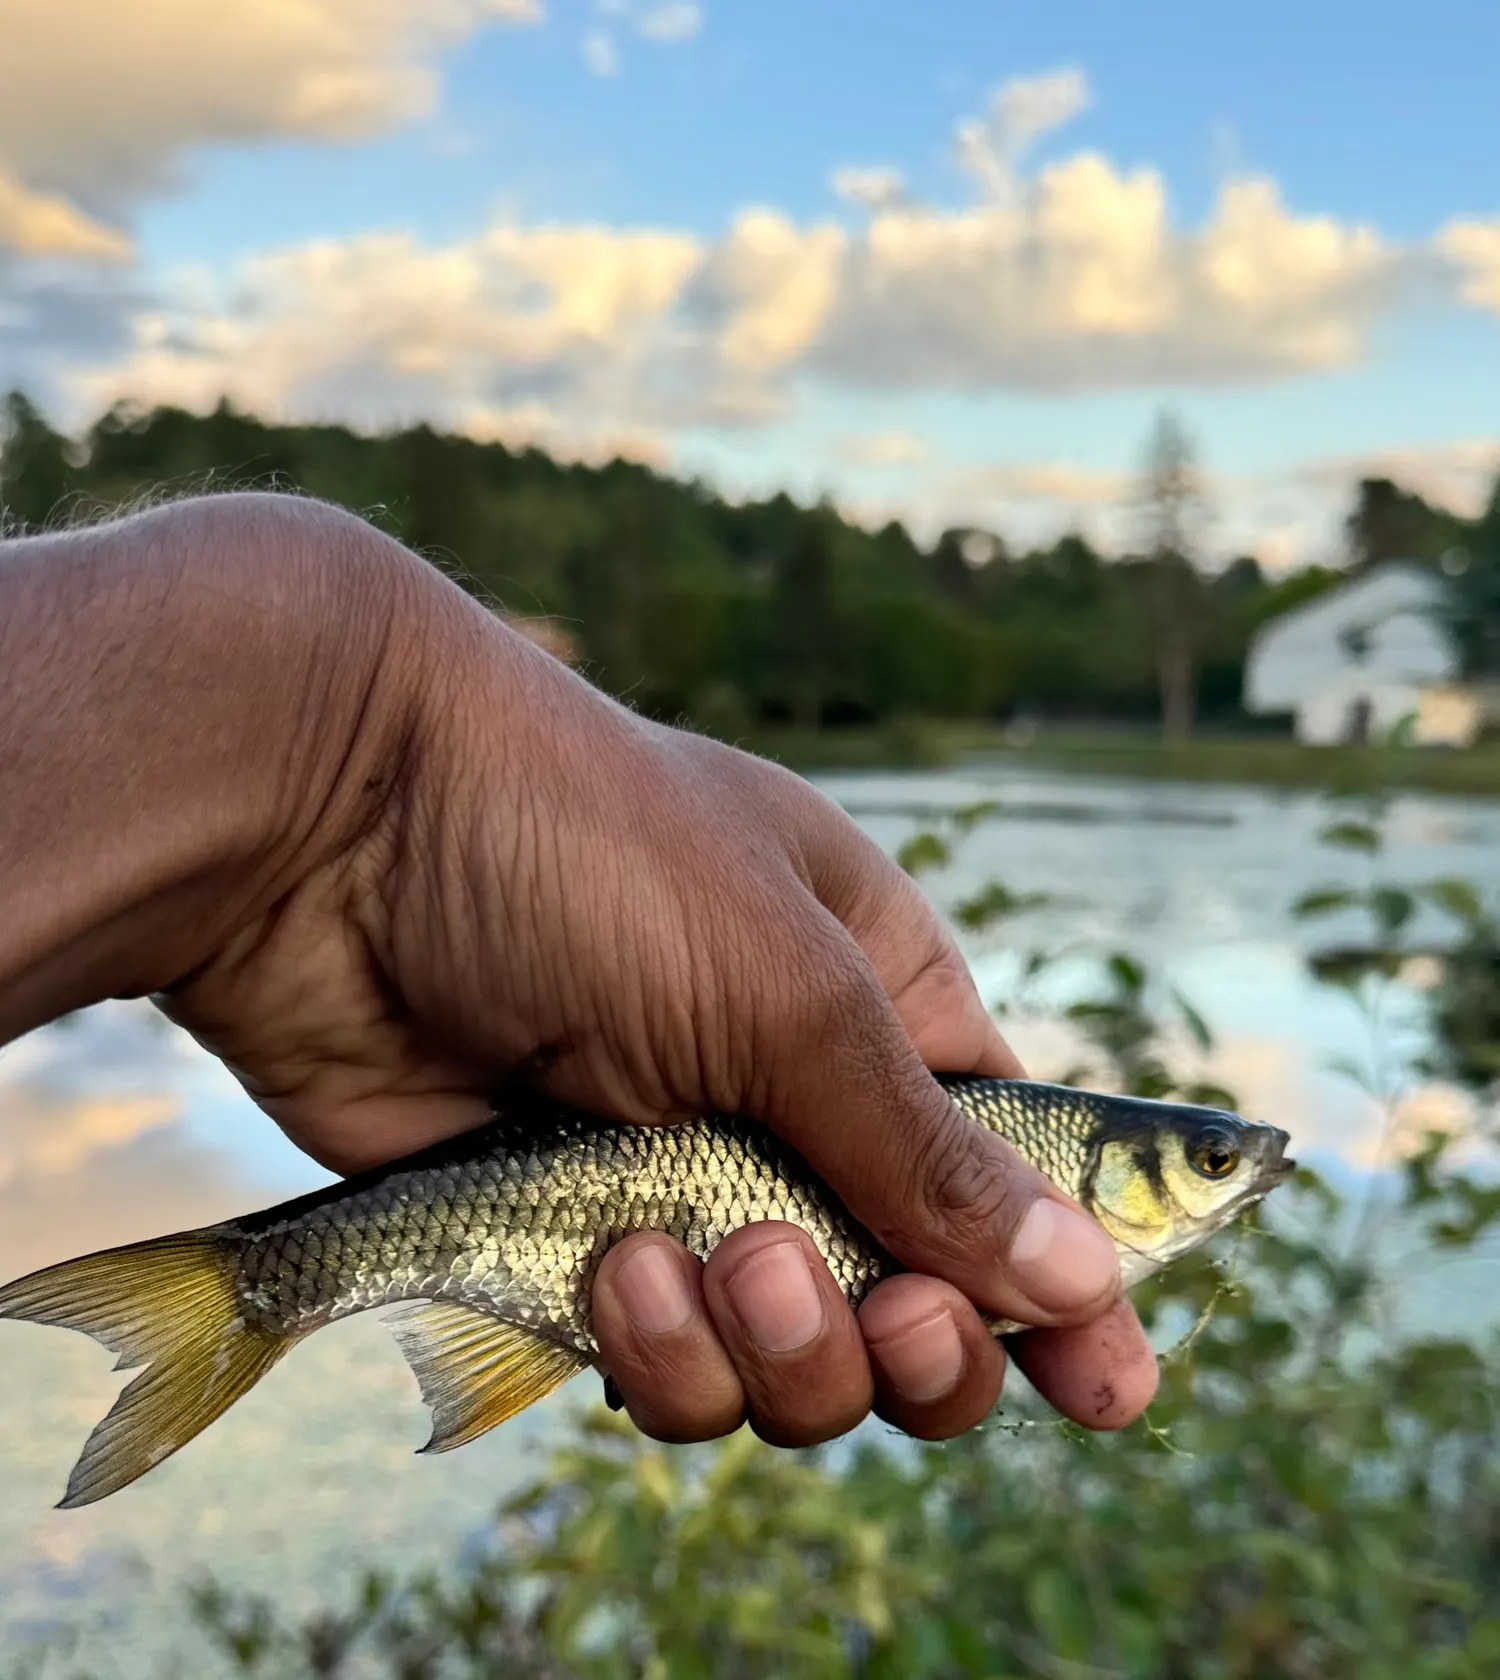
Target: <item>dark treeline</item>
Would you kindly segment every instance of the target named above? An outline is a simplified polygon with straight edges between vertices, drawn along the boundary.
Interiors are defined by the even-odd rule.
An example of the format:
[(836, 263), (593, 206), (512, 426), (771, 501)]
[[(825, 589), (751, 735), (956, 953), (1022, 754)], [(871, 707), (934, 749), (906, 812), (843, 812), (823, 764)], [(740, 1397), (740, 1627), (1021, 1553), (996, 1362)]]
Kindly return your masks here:
[[(915, 717), (983, 719), (1018, 715), (1149, 720), (1162, 714), (1236, 721), (1246, 644), (1258, 624), (1344, 575), (1319, 566), (1271, 581), (1252, 556), (1207, 575), (1181, 549), (1169, 507), (1151, 539), (1152, 469), (1142, 475), (1144, 552), (1110, 559), (1073, 534), (1046, 548), (1015, 554), (994, 534), (954, 530), (924, 548), (897, 522), (873, 532), (849, 523), (828, 505), (801, 507), (785, 494), (741, 505), (624, 460), (593, 468), (419, 427), (371, 438), (336, 425), (271, 426), (223, 404), (205, 417), (174, 408), (110, 410), (80, 439), (62, 437), (25, 397), (13, 393), (0, 416), (0, 505), (11, 529), (42, 529), (152, 497), (216, 488), (276, 487), (307, 492), (359, 511), (512, 613), (557, 621), (595, 681), (653, 715), (688, 719), (722, 734), (767, 725), (834, 726)], [(1485, 518), (1469, 524), (1382, 479), (1361, 483), (1347, 527), (1350, 566), (1401, 556), (1435, 563), (1459, 551), (1471, 557), (1460, 581), (1478, 608), (1469, 636), (1476, 659), (1487, 659), (1500, 621), (1500, 484)]]

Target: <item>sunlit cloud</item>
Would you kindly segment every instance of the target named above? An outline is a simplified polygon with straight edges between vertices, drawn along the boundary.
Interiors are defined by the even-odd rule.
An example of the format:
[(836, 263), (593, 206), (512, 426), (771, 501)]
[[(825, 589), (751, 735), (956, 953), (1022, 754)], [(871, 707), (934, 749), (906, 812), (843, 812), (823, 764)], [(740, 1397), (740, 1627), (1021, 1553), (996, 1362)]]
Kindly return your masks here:
[(59, 257), (118, 262), (128, 259), (132, 244), (125, 234), (87, 215), (61, 195), (29, 190), (0, 166), (0, 249), (8, 248), (22, 257)]
[(839, 458), (850, 465), (863, 466), (903, 466), (917, 464), (927, 459), (931, 451), (923, 439), (911, 431), (898, 429), (876, 433), (851, 435), (840, 439), (837, 448)]
[(1490, 221), (1456, 221), (1449, 224), (1438, 237), (1438, 250), (1460, 271), (1462, 296), (1470, 305), (1500, 314), (1500, 216)]
[(538, 0), (279, 0), (271, 6), (232, 7), (210, 0), (133, 0), (129, 6), (99, 6), (84, 0), (0, 0), (0, 41), (26, 45), (0, 54), (0, 247), (88, 257), (119, 256), (127, 243), (122, 227), (142, 199), (180, 185), (190, 152), (203, 145), (277, 138), (353, 144), (434, 109), (439, 52), (488, 24), (525, 24), (541, 19)]

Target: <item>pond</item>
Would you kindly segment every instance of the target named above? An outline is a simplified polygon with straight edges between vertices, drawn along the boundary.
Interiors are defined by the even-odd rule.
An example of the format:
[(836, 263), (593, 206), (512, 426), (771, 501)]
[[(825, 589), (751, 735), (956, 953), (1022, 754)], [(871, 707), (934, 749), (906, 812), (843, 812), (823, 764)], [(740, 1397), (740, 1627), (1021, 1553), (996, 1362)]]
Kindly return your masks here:
[[(1314, 933), (1288, 910), (1296, 895), (1363, 864), (1317, 845), (1328, 807), (1307, 793), (1049, 776), (975, 766), (945, 772), (821, 777), (818, 781), (888, 850), (945, 813), (990, 800), (997, 808), (958, 843), (950, 866), (923, 881), (940, 903), (954, 903), (993, 877), (1050, 901), (966, 949), (987, 999), (1012, 999), (1025, 949), (1073, 950), (1006, 1030), (1035, 1075), (1058, 1075), (1078, 1049), (1056, 1025), (1056, 1004), (1089, 985), (1099, 952), (1124, 948), (1144, 958), (1205, 1015), (1219, 1041), (1204, 1070), (1239, 1093), (1245, 1112), (1289, 1128), (1298, 1155), (1346, 1182), (1380, 1169), (1396, 1131), (1465, 1121), (1458, 1094), (1398, 1077), (1421, 1034), (1421, 993), (1398, 987), (1381, 1022), (1307, 978), (1303, 958)], [(0, 1652), (7, 1658), (60, 1626), (78, 1632), (80, 1666), (126, 1676), (161, 1674), (183, 1628), (180, 1582), (209, 1563), (222, 1578), (296, 1599), (329, 1597), (364, 1562), (442, 1560), (479, 1531), (503, 1492), (536, 1467), (534, 1451), (568, 1408), (597, 1398), (591, 1377), (458, 1455), (416, 1460), (427, 1419), (389, 1335), (369, 1317), (313, 1337), (198, 1443), (116, 1498), (75, 1514), (52, 1511), (79, 1446), (120, 1386), (108, 1356), (82, 1337), (25, 1325), (0, 1327)], [(327, 1181), (247, 1101), (223, 1070), (142, 1004), (98, 1007), (0, 1051), (0, 1279), (93, 1248), (214, 1221)], [(1393, 806), (1381, 874), (1399, 880), (1451, 873), (1500, 889), (1500, 805), (1410, 796)], [(1426, 1324), (1462, 1320), (1475, 1296), (1499, 1300), (1500, 1263), (1483, 1258), (1427, 1273), (1406, 1307)], [(1391, 1086), (1392, 1104), (1375, 1102), (1336, 1063), (1351, 1063)]]

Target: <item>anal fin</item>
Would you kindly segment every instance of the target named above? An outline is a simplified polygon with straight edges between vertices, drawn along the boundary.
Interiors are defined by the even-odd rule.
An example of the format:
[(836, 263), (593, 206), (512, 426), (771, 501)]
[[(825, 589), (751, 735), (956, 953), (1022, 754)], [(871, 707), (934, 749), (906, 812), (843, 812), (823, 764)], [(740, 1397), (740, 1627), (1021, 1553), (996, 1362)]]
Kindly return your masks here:
[(432, 1413), (432, 1436), (421, 1453), (445, 1452), (466, 1444), (540, 1400), (586, 1367), (585, 1357), (531, 1332), (499, 1321), (475, 1308), (450, 1301), (418, 1304), (387, 1321), (417, 1379), (423, 1399)]

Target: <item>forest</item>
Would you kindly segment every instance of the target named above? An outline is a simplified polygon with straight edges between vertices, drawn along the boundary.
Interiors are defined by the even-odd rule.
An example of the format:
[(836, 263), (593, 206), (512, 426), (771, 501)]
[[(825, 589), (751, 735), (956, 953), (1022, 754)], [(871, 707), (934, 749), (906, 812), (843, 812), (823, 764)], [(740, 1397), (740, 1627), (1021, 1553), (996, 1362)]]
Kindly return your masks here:
[(1194, 553), (1186, 512), (1201, 479), (1188, 437), (1169, 415), (1161, 419), (1141, 467), (1141, 552), (1106, 556), (1073, 533), (1038, 551), (1013, 551), (1001, 533), (953, 529), (924, 547), (899, 522), (864, 530), (826, 503), (802, 507), (785, 494), (741, 503), (622, 459), (596, 468), (418, 427), (373, 437), (336, 425), (271, 425), (222, 403), (209, 414), (117, 404), (77, 437), (64, 436), (18, 391), (0, 407), (0, 510), (10, 531), (42, 530), (155, 498), (228, 488), (273, 487), (316, 495), (357, 511), (434, 561), (492, 604), (520, 617), (550, 621), (594, 681), (649, 714), (733, 738), (761, 726), (824, 728), (915, 719), (991, 720), (1030, 717), (1163, 725), (1169, 735), (1186, 735), (1195, 724), (1246, 728), (1239, 692), (1247, 644), (1259, 624), (1359, 568), (1397, 557), (1455, 569), (1455, 622), (1475, 670), (1500, 668), (1500, 478), (1484, 514), (1469, 522), (1380, 477), (1354, 485), (1339, 562), (1270, 577), (1251, 554), (1209, 570)]

